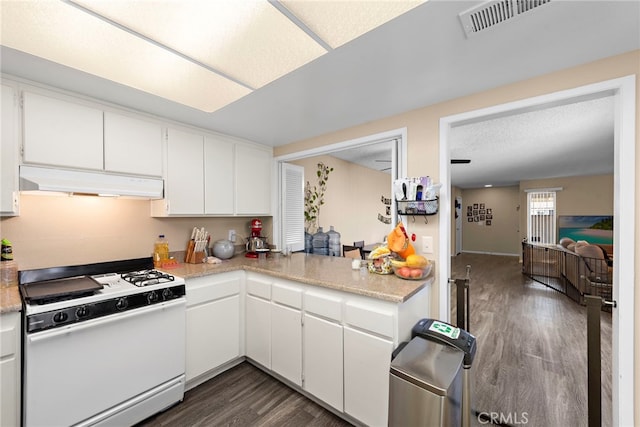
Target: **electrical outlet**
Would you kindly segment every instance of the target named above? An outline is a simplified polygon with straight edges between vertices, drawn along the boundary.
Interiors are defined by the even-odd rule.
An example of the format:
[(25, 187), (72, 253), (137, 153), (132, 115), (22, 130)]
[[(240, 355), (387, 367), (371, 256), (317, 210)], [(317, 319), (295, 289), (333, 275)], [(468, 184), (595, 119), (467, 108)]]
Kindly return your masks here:
[(422, 253), (433, 253), (433, 237), (431, 236), (422, 236)]
[(234, 243), (236, 242), (236, 231), (232, 229), (228, 231), (228, 240), (229, 240)]

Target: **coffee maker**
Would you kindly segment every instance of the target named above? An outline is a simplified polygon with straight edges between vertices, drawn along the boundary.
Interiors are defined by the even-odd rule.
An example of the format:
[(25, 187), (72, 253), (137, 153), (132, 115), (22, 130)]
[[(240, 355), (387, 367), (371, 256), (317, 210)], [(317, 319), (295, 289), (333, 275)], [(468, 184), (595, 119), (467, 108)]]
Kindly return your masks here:
[(262, 227), (262, 223), (260, 219), (252, 219), (250, 226), (251, 232), (250, 236), (247, 240), (246, 247), (246, 257), (251, 258), (258, 258), (258, 254), (261, 252), (265, 253), (269, 251), (269, 250), (266, 238), (261, 235)]

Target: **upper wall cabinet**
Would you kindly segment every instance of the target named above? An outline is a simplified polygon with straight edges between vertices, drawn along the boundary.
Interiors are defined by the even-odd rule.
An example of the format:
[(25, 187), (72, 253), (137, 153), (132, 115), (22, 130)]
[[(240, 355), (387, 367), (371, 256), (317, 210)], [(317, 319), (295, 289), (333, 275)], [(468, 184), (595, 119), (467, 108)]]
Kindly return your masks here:
[(213, 215), (224, 216), (247, 215), (268, 215), (270, 211), (271, 173), (272, 154), (269, 149), (246, 144), (218, 135), (203, 135), (170, 128), (167, 133), (167, 147), (165, 185), (165, 200), (152, 201), (152, 216), (202, 216)]
[(154, 123), (123, 115), (105, 111), (104, 116), (104, 167), (106, 171), (121, 173), (131, 173), (158, 177), (162, 176), (162, 127)]
[(219, 137), (206, 136), (204, 140), (204, 168), (205, 190), (205, 214), (218, 215), (230, 215), (234, 214), (234, 143), (223, 139)]
[(103, 114), (101, 110), (25, 91), (23, 95), (24, 135), (23, 162), (30, 163), (96, 170), (103, 170)]
[(245, 145), (237, 144), (235, 152), (236, 205), (236, 214), (241, 215), (269, 215), (271, 210), (271, 175), (272, 153), (266, 149)]
[(161, 177), (162, 173), (162, 127), (158, 124), (94, 107), (30, 92), (24, 90), (23, 97), (24, 141), (23, 162), (27, 163), (128, 174)]
[(19, 134), (18, 133), (19, 128), (17, 96), (17, 90), (13, 87), (3, 84), (1, 86), (1, 131), (0, 152), (0, 215), (5, 215), (10, 216), (19, 214), (18, 193), (18, 173), (17, 169), (18, 161)]
[(174, 215), (203, 215), (204, 208), (203, 136), (168, 128), (167, 135), (167, 170), (165, 186), (165, 200), (151, 202), (157, 205), (166, 201), (166, 213)]

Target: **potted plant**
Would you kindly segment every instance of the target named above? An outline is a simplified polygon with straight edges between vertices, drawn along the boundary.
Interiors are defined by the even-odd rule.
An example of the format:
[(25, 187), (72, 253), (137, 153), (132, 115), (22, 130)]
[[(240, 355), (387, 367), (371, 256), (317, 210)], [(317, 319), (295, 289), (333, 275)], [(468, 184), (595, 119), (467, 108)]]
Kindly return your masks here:
[(320, 209), (324, 202), (324, 197), (326, 190), (329, 174), (335, 169), (321, 162), (317, 164), (316, 177), (317, 175), (317, 184), (312, 187), (308, 180), (305, 187), (305, 207), (304, 211), (305, 217), (305, 227), (307, 232), (311, 234), (315, 233), (319, 226), (319, 219)]

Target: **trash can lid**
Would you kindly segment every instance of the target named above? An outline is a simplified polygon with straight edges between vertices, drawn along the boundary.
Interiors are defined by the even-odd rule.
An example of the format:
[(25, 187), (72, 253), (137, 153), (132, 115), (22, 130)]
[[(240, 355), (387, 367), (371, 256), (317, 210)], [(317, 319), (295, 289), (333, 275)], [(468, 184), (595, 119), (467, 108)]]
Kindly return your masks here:
[(420, 337), (415, 337), (405, 346), (391, 363), (391, 373), (435, 394), (442, 396), (446, 396), (449, 389), (462, 367), (465, 353), (453, 347), (426, 340)]

